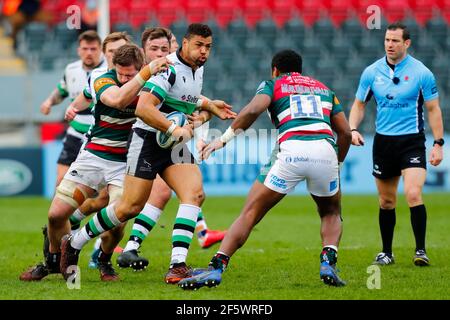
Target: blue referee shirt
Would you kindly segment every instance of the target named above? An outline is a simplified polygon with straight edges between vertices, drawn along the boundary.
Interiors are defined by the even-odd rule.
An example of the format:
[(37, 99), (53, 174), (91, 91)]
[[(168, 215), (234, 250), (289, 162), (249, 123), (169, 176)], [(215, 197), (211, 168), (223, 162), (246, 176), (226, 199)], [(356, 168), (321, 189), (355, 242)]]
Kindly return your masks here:
[(376, 132), (383, 135), (392, 135), (390, 136), (418, 133), (424, 131), (424, 118), (423, 105), (425, 101), (436, 99), (438, 96), (438, 92), (434, 75), (423, 63), (408, 54), (393, 70), (387, 63), (386, 56), (378, 60), (366, 68), (362, 73), (358, 89), (356, 94), (356, 98), (367, 103), (373, 95), (377, 103)]

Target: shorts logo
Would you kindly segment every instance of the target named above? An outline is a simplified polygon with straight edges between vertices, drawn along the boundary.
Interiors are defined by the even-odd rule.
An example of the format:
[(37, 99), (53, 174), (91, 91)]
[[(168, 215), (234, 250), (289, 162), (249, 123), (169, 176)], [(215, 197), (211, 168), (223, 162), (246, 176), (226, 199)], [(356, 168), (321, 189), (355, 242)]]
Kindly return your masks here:
[(292, 157), (289, 156), (285, 158), (285, 162), (287, 163), (291, 163), (292, 161)]
[(287, 189), (286, 180), (280, 178), (274, 175), (271, 175), (270, 182), (270, 184), (281, 189)]
[(77, 176), (81, 178), (83, 176), (79, 174), (76, 170), (72, 170), (70, 173), (70, 175), (75, 176)]
[(373, 172), (380, 175), (383, 173), (379, 170), (379, 166), (376, 164), (374, 164), (374, 167)]
[(337, 179), (332, 181), (331, 180), (329, 187), (329, 191), (331, 192), (337, 188)]
[(145, 172), (150, 172), (152, 171), (152, 167), (150, 163), (148, 161), (144, 160), (143, 159), (143, 164), (140, 168), (139, 170)]
[(420, 163), (422, 162), (418, 159), (421, 157), (414, 157), (410, 158), (410, 163), (413, 163), (418, 164), (416, 163)]

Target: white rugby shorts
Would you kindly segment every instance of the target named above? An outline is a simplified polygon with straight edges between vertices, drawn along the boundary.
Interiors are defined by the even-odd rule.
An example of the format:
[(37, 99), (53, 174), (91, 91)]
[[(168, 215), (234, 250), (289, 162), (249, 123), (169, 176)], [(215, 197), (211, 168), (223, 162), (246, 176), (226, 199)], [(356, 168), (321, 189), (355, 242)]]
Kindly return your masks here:
[(337, 193), (339, 189), (339, 172), (337, 155), (335, 150), (331, 144), (325, 139), (319, 140), (289, 140), (282, 142), (276, 160), (270, 168), (264, 180), (264, 185), (270, 189), (279, 193), (286, 194), (294, 190), (297, 184), (302, 181), (306, 180), (308, 191), (315, 196), (324, 197), (328, 197)]
[(75, 161), (71, 165), (64, 178), (71, 181), (85, 185), (97, 191), (110, 184), (122, 187), (125, 174), (126, 163), (122, 162), (112, 161), (101, 158), (85, 150), (82, 150)]

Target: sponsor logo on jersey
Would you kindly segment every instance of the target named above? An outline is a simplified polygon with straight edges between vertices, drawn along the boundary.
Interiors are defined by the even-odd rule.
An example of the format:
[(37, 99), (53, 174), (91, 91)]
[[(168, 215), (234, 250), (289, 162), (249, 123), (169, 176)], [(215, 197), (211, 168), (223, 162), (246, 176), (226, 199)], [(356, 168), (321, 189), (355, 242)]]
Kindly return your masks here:
[(187, 95), (184, 95), (180, 98), (184, 101), (191, 103), (196, 104), (198, 100), (198, 97), (194, 97), (190, 95), (186, 96)]
[(109, 78), (98, 78), (94, 83), (94, 90), (97, 92), (102, 88), (107, 85), (116, 85), (116, 83), (113, 79)]
[(384, 84), (384, 81), (382, 77), (381, 76), (377, 76), (376, 75), (374, 84), (378, 84), (379, 85)]

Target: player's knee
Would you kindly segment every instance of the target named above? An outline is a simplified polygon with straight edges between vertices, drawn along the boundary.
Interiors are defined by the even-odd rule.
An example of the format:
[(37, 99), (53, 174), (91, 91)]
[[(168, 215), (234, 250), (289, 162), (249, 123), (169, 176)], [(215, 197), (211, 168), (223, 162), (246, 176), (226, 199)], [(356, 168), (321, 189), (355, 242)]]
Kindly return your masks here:
[(56, 194), (55, 196), (64, 202), (68, 204), (74, 208), (77, 208), (82, 205), (85, 200), (88, 196), (87, 192), (81, 188), (74, 182), (69, 180), (63, 179), (56, 189)]
[(170, 199), (172, 195), (172, 190), (170, 188), (166, 188), (162, 190), (158, 194), (158, 199), (160, 203), (167, 203)]
[(340, 215), (341, 214), (341, 210), (340, 201), (336, 200), (337, 201), (330, 201), (326, 203), (318, 204), (317, 209), (320, 216), (321, 217), (336, 215)]
[(120, 202), (117, 208), (116, 209), (116, 214), (120, 220), (121, 221), (129, 220), (137, 216), (143, 209), (145, 205), (145, 203), (131, 202), (123, 201), (125, 202)]
[(201, 207), (205, 199), (205, 194), (203, 190), (204, 189), (191, 189), (186, 193), (179, 195), (179, 199), (181, 203), (191, 204), (196, 206)]
[(423, 201), (422, 200), (421, 188), (407, 188), (409, 189), (405, 190), (405, 194), (407, 201), (410, 206), (419, 204)]
[(67, 221), (67, 217), (60, 211), (53, 208), (50, 208), (49, 212), (48, 213), (48, 218), (49, 226), (50, 224), (53, 228), (63, 226)]
[(203, 202), (204, 202), (205, 198), (206, 197), (204, 192), (203, 189), (199, 189), (201, 190), (197, 190), (192, 193), (192, 199), (195, 205), (200, 206), (198, 207), (202, 206)]
[(391, 209), (395, 208), (396, 203), (396, 199), (391, 197), (381, 197), (380, 196), (379, 201), (380, 208), (387, 209)]
[(161, 190), (159, 190), (153, 194), (153, 190), (150, 197), (150, 201), (149, 202), (155, 207), (163, 209), (165, 206), (169, 201), (172, 195), (172, 190), (169, 188), (161, 188)]

